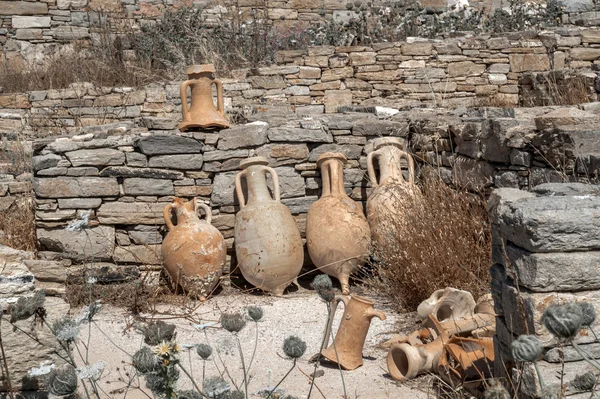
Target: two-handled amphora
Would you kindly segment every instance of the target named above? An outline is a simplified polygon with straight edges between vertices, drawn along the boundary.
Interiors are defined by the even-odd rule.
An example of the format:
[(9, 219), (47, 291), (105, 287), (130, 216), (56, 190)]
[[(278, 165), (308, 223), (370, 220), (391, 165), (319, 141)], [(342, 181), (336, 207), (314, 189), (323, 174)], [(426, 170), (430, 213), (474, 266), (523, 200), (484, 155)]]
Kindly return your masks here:
[[(267, 166), (269, 161), (263, 157), (251, 157), (240, 162), (240, 167), (242, 171), (237, 174), (235, 186), (240, 209), (235, 218), (235, 247), (238, 264), (244, 278), (254, 286), (277, 295), (282, 295), (286, 287), (296, 279), (303, 265), (304, 254), (301, 236), (295, 221), (287, 207), (280, 202), (280, 192), (279, 179), (275, 170)], [(267, 184), (267, 174), (271, 175), (274, 188), (274, 198), (272, 197)], [(242, 179), (245, 179), (247, 187), (247, 198), (244, 198)]]

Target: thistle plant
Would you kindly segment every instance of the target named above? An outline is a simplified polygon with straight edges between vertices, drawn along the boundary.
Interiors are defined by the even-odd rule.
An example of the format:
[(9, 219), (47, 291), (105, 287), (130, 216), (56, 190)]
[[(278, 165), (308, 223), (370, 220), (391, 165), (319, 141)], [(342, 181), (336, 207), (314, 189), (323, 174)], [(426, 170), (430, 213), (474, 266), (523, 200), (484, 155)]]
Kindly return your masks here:
[(484, 399), (511, 399), (510, 395), (506, 389), (498, 380), (494, 379), (491, 382), (489, 386), (486, 390), (484, 394)]
[(529, 335), (521, 335), (514, 341), (513, 341), (511, 345), (513, 357), (518, 361), (533, 363), (542, 391), (545, 387), (541, 373), (538, 364), (538, 359), (543, 352), (543, 348), (539, 340), (535, 336)]
[(267, 399), (270, 399), (276, 390), (281, 384), (289, 375), (293, 370), (296, 366), (297, 359), (301, 357), (305, 353), (307, 346), (303, 340), (296, 336), (292, 336), (287, 337), (284, 341), (283, 346), (283, 350), (286, 356), (293, 360), (292, 366), (289, 370), (271, 391), (267, 397)]
[(211, 346), (207, 344), (198, 344), (196, 347), (196, 351), (198, 355), (202, 358), (203, 363), (202, 378), (202, 384), (204, 384), (205, 376), (206, 360), (211, 356), (213, 351)]
[(221, 324), (224, 329), (234, 334), (238, 345), (238, 348), (242, 365), (243, 375), (243, 381), (245, 393), (246, 398), (249, 398), (248, 393), (248, 376), (243, 354), (241, 343), (239, 339), (238, 333), (245, 327), (246, 321), (242, 314), (238, 313), (224, 313), (221, 317)]
[(248, 306), (246, 309), (249, 318), (254, 322), (255, 328), (255, 338), (253, 351), (250, 360), (248, 367), (247, 373), (250, 377), (250, 372), (256, 352), (258, 340), (258, 322), (264, 317), (264, 312), (262, 308), (258, 306)]

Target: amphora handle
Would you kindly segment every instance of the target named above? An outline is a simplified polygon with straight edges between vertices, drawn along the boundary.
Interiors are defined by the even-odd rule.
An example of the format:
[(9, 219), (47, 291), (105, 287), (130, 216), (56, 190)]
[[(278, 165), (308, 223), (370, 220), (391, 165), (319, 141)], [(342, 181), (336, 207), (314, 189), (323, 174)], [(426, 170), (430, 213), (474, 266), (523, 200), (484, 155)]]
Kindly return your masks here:
[(350, 296), (336, 295), (329, 303), (329, 309), (328, 320), (326, 328), (325, 335), (321, 349), (321, 352), (329, 347), (329, 340), (331, 335), (331, 331), (333, 322), (337, 308), (340, 302), (344, 302), (344, 307), (346, 307), (351, 299)]
[(173, 206), (172, 204), (167, 204), (164, 209), (163, 211), (163, 215), (165, 223), (167, 226), (168, 231), (170, 231), (174, 228), (174, 224), (172, 223), (171, 218)]
[(343, 176), (343, 166), (340, 160), (335, 159), (331, 159), (324, 162), (321, 167), (322, 171), (322, 187), (323, 191), (322, 196), (326, 196), (330, 195), (336, 197), (345, 195)]
[(221, 81), (216, 79), (212, 82), (216, 85), (217, 91), (217, 109), (221, 116), (225, 117), (224, 110), (224, 94), (223, 85)]
[[(247, 179), (248, 168), (236, 174), (235, 187), (236, 193), (240, 207), (242, 208), (246, 206), (246, 201), (243, 192), (241, 182), (241, 178), (244, 177)], [(273, 181), (274, 191), (274, 201), (280, 202), (281, 198), (280, 193), (279, 178), (276, 172), (273, 168), (266, 166), (262, 166), (265, 173), (265, 181), (266, 179), (266, 173), (270, 174)], [(253, 170), (252, 173), (257, 173), (257, 170)]]
[(189, 111), (188, 107), (187, 90), (188, 86), (195, 82), (192, 80), (187, 80), (183, 82), (182, 82), (180, 90), (181, 104), (182, 102), (182, 109), (183, 119), (186, 120), (189, 118)]
[[(204, 210), (206, 217), (205, 221), (207, 222), (205, 223), (211, 224), (212, 218), (212, 213), (211, 209), (207, 204), (200, 202), (196, 202), (197, 207), (202, 209), (203, 210)], [(195, 210), (198, 211), (198, 209)]]
[[(379, 183), (376, 176), (374, 165), (374, 161), (379, 162), (379, 158), (382, 154), (377, 151), (372, 152), (368, 154), (367, 159), (367, 169), (370, 182), (373, 187), (378, 187)], [(414, 161), (412, 157), (408, 152), (404, 151), (399, 151), (400, 155), (399, 161), (403, 158), (407, 160), (408, 168), (408, 181), (412, 184), (414, 184), (415, 178), (415, 174)]]

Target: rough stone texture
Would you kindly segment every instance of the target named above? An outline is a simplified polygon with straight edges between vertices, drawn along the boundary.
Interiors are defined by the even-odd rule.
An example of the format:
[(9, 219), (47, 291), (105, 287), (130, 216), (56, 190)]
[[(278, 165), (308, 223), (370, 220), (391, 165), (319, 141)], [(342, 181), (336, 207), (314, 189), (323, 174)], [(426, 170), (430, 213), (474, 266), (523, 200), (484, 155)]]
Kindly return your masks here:
[(123, 187), (125, 195), (174, 195), (174, 188), (171, 180), (162, 179), (140, 178), (126, 178), (123, 182)]
[(84, 177), (58, 177), (56, 178), (40, 178), (34, 179), (33, 187), (37, 196), (44, 198), (59, 198), (88, 197), (115, 196), (120, 195), (116, 178)]
[(143, 137), (138, 140), (136, 144), (142, 153), (146, 155), (178, 154), (196, 153), (200, 153), (202, 149), (202, 144), (194, 139), (180, 136), (168, 135), (151, 135), (153, 136)]
[(74, 167), (83, 166), (96, 166), (119, 165), (123, 165), (125, 162), (125, 154), (121, 151), (110, 149), (95, 149), (91, 150), (80, 150), (64, 153)]
[(130, 202), (126, 203), (113, 201), (103, 203), (97, 212), (97, 216), (100, 223), (108, 225), (120, 224), (133, 225), (161, 225), (164, 223), (163, 214), (163, 210), (167, 203), (158, 203)]
[(8, 298), (17, 295), (26, 294), (34, 290), (34, 276), (26, 266), (25, 262), (34, 258), (34, 254), (29, 252), (17, 250), (0, 244), (0, 265), (2, 272), (0, 275), (0, 298)]
[(115, 233), (114, 228), (109, 226), (99, 226), (90, 228), (85, 231), (67, 231), (63, 229), (37, 229), (38, 239), (43, 248), (50, 251), (61, 252), (65, 258), (72, 259), (78, 261), (88, 261), (92, 256), (96, 260), (111, 260), (114, 251)]
[(117, 247), (114, 252), (114, 261), (118, 263), (130, 263), (150, 265), (158, 265), (162, 264), (161, 249), (160, 245), (131, 245), (126, 247)]
[[(115, 167), (108, 167), (102, 170), (99, 175), (102, 177), (140, 177), (145, 178), (166, 179), (179, 180), (183, 179), (184, 175), (182, 172), (174, 171), (165, 169), (143, 168), (133, 168), (125, 166), (117, 166)], [(164, 156), (167, 157), (179, 157), (176, 155), (171, 156)], [(187, 155), (183, 155), (187, 159), (191, 158)], [(153, 165), (157, 166), (170, 167), (163, 165)], [(195, 168), (189, 167), (190, 171)], [(179, 169), (172, 166), (171, 167), (175, 169)], [(151, 161), (151, 166), (153, 166)]]
[(99, 207), (102, 202), (102, 198), (70, 198), (68, 199), (58, 199), (58, 204), (59, 208), (64, 209), (94, 209)]
[(220, 135), (217, 148), (220, 150), (228, 150), (240, 148), (259, 146), (267, 142), (267, 132), (269, 125), (263, 122), (253, 122), (248, 124), (234, 127), (226, 130)]
[(332, 136), (322, 129), (312, 129), (290, 128), (283, 127), (281, 128), (273, 128), (268, 130), (268, 137), (270, 141), (282, 141), (305, 142), (322, 142), (329, 143), (333, 141)]

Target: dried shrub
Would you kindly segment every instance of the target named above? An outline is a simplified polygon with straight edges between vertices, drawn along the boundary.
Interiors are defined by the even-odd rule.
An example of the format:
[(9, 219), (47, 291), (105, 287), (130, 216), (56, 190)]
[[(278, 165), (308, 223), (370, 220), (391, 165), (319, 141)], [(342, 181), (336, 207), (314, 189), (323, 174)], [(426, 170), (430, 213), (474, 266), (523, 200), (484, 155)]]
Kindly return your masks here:
[(595, 92), (594, 85), (595, 85), (594, 78), (580, 75), (564, 70), (543, 73), (531, 73), (522, 75), (519, 80), (520, 96), (520, 105), (526, 107), (564, 105), (575, 105), (595, 101), (595, 96), (590, 94)]
[(140, 281), (130, 282), (131, 283), (115, 284), (66, 284), (66, 300), (72, 307), (85, 306), (90, 304), (90, 297), (99, 300), (103, 303), (126, 309), (136, 314), (153, 310), (159, 296), (161, 295), (161, 288), (152, 287)]
[(9, 208), (0, 212), (0, 243), (16, 249), (34, 252), (37, 252), (37, 239), (35, 229), (34, 199), (30, 197), (18, 197), (15, 201)]
[(404, 204), (389, 222), (389, 230), (385, 235), (380, 246), (375, 249), (375, 261), (373, 265), (373, 276), (367, 281), (373, 288), (389, 297), (397, 310), (413, 309), (436, 290), (449, 287), (470, 291), (476, 298), (487, 291), (489, 283), (489, 267), (491, 263), (491, 237), (489, 221), (483, 200), (479, 197), (464, 191), (452, 189), (437, 177), (426, 177), (421, 188), (423, 195), (421, 199), (405, 199)]

